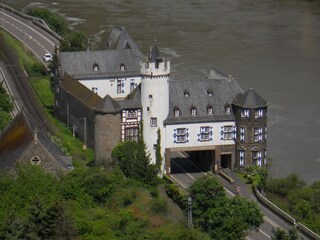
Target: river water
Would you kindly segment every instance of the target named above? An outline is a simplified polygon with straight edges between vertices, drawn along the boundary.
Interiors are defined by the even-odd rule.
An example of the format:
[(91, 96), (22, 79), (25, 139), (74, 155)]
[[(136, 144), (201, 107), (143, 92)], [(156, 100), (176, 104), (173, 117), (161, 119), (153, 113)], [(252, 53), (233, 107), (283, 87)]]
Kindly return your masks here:
[(133, 0), (59, 0), (55, 2), (47, 1), (36, 2), (28, 0), (9, 0), (2, 3), (22, 9), (28, 6), (40, 6), (49, 8), (65, 15), (75, 29), (85, 32), (89, 37), (92, 48), (100, 49), (106, 46), (106, 39), (113, 25), (123, 25), (138, 45), (143, 53), (147, 55), (149, 47), (156, 37), (161, 53), (171, 59), (172, 79), (180, 79), (203, 78), (213, 68), (235, 77), (244, 89), (253, 88), (269, 102), (268, 124), (268, 152), (272, 162), (271, 173), (273, 177), (283, 177), (294, 171), (309, 183), (320, 179), (320, 1), (286, 0), (200, 0), (196, 1), (180, 0), (147, 0), (143, 1)]

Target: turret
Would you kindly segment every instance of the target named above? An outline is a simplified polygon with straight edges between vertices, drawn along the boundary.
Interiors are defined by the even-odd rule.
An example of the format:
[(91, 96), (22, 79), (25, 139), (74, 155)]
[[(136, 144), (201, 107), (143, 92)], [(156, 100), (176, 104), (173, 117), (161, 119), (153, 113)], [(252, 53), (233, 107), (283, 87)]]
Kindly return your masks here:
[(236, 165), (239, 167), (244, 167), (251, 165), (264, 166), (267, 162), (267, 111), (268, 103), (257, 93), (252, 89), (250, 89), (244, 93), (240, 93), (232, 102), (233, 112), (235, 116), (237, 129), (236, 146), (237, 151), (236, 156)]
[(155, 42), (154, 47), (151, 47), (149, 56), (147, 60), (141, 62), (141, 74), (142, 78), (141, 83), (141, 97), (143, 121), (143, 134), (144, 140), (151, 155), (152, 163), (156, 163), (155, 147), (157, 143), (157, 132), (160, 128), (161, 142), (161, 151), (162, 157), (164, 157), (165, 147), (164, 141), (165, 139), (165, 132), (163, 122), (167, 118), (169, 107), (169, 85), (170, 63), (167, 59), (160, 57), (159, 51)]

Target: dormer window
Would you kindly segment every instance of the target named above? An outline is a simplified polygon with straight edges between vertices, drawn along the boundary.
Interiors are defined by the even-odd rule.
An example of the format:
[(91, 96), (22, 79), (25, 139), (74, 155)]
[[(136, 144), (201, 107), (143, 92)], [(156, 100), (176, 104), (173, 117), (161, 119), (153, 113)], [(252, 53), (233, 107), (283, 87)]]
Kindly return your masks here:
[(209, 96), (213, 96), (213, 91), (210, 89), (207, 90), (207, 95)]
[(196, 116), (197, 115), (197, 111), (195, 107), (191, 108), (191, 114), (192, 116)]
[(231, 112), (231, 108), (228, 104), (225, 108), (225, 112), (226, 114), (230, 114)]
[(127, 43), (125, 45), (125, 49), (131, 49), (130, 45)]
[(174, 116), (176, 117), (180, 116), (180, 112), (179, 108), (175, 107), (174, 110)]
[(190, 95), (189, 91), (187, 90), (184, 91), (184, 96), (187, 97), (191, 96)]
[(207, 114), (209, 115), (213, 115), (213, 108), (210, 106), (208, 106), (207, 109)]
[(98, 64), (94, 64), (93, 67), (93, 71), (97, 72), (98, 70), (99, 72), (99, 65)]
[(122, 64), (120, 66), (120, 71), (125, 71), (125, 66), (126, 65)]

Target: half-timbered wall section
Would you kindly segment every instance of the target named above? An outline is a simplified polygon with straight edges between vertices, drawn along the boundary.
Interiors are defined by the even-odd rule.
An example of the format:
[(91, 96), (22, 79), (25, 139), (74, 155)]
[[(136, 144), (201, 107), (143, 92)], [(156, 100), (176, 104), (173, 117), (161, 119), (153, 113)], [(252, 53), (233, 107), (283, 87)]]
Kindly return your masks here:
[(141, 109), (124, 109), (122, 110), (121, 125), (121, 137), (122, 141), (126, 141), (131, 140), (137, 141), (140, 129), (142, 113), (141, 115)]

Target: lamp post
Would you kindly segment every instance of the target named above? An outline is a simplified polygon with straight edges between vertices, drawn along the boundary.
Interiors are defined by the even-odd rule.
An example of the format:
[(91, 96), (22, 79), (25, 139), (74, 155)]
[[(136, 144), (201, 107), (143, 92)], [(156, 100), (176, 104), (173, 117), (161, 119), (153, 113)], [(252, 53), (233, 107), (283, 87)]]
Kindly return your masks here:
[(188, 228), (193, 228), (192, 217), (192, 197), (190, 196), (188, 196)]

